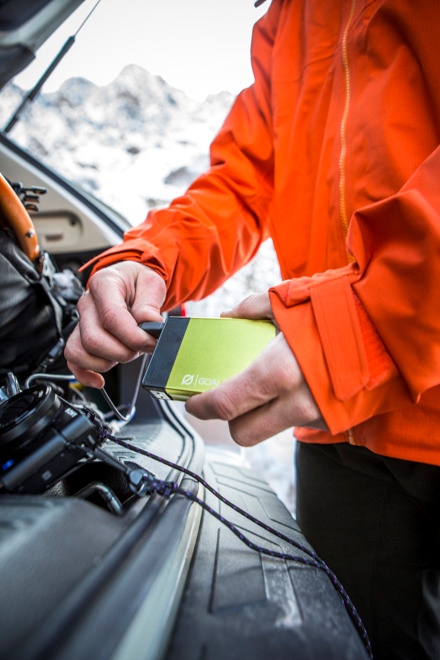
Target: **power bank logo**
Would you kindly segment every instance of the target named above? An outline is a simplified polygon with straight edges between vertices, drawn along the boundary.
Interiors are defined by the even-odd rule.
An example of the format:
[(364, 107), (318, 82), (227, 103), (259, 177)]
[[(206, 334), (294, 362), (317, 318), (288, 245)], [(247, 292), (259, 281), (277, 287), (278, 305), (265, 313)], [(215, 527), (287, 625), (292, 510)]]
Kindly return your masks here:
[(219, 385), (221, 381), (219, 379), (200, 376), (199, 374), (185, 374), (182, 379), (181, 384), (188, 387), (189, 386), (195, 387), (199, 386), (207, 388), (211, 388)]

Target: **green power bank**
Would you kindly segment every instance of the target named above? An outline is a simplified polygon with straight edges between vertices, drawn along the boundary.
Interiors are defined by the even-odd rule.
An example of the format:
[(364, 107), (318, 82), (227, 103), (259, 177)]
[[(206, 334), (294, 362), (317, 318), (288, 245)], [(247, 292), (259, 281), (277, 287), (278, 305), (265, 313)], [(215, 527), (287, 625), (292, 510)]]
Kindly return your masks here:
[(183, 401), (193, 395), (213, 388), (246, 368), (276, 336), (276, 327), (271, 321), (228, 318), (202, 318), (169, 316), (163, 324), (153, 323), (145, 323), (140, 325), (145, 331), (159, 338), (142, 380), (142, 386), (158, 399), (169, 399)]

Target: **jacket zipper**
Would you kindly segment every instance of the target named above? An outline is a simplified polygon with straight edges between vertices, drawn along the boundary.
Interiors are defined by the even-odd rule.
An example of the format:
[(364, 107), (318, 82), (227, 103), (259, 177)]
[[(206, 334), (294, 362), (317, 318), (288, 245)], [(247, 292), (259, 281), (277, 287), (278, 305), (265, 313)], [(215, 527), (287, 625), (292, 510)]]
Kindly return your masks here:
[[(350, 65), (347, 46), (348, 34), (353, 18), (356, 2), (356, 0), (351, 0), (350, 11), (345, 27), (342, 39), (342, 62), (344, 78), (345, 96), (344, 107), (340, 127), (340, 138), (339, 173), (339, 190), (340, 218), (344, 234), (346, 238), (348, 230), (348, 223), (346, 201), (346, 130), (351, 98), (350, 73)], [(353, 429), (346, 430), (346, 436), (349, 443), (355, 445), (356, 443), (354, 436)], [(350, 255), (347, 256), (351, 259)]]
[(350, 106), (351, 96), (350, 73), (350, 66), (347, 48), (348, 33), (352, 22), (356, 0), (351, 0), (351, 4), (350, 11), (344, 31), (342, 41), (342, 61), (344, 77), (345, 95), (344, 109), (340, 126), (340, 140), (341, 146), (339, 160), (339, 190), (340, 212), (340, 217), (345, 237), (347, 234), (348, 228), (348, 224), (346, 202), (346, 130), (347, 122)]

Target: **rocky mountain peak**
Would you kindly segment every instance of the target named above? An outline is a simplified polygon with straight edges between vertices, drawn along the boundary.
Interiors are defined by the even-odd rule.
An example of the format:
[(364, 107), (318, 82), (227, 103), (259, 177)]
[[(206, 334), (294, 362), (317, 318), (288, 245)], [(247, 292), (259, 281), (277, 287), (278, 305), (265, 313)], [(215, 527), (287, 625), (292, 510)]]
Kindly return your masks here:
[[(135, 63), (124, 67), (109, 85), (99, 86), (84, 78), (78, 77), (67, 79), (56, 92), (42, 93), (30, 104), (10, 134), (11, 138), (49, 165), (57, 168), (63, 175), (112, 204), (135, 223), (140, 220), (151, 205), (165, 203), (181, 192), (207, 164), (209, 144), (224, 118), (233, 100), (232, 95), (226, 92), (209, 97), (204, 104), (187, 97), (184, 92), (169, 85), (162, 77), (152, 74)], [(26, 91), (11, 83), (1, 91), (0, 120), (4, 126)], [(115, 197), (115, 177), (126, 184), (117, 186), (118, 192)]]

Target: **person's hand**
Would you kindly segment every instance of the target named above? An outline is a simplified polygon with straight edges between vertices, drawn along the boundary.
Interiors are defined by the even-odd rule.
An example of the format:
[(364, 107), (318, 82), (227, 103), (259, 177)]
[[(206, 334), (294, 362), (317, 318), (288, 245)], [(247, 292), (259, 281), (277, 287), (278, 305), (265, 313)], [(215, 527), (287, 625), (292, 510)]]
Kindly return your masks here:
[(166, 287), (164, 280), (153, 270), (139, 263), (127, 261), (115, 264), (99, 271), (90, 279), (87, 292), (78, 301), (79, 322), (67, 342), (65, 349), (65, 357), (69, 368), (81, 384), (99, 388), (104, 387), (104, 379), (101, 374), (106, 372), (118, 363), (126, 363), (136, 358), (142, 353), (151, 352), (157, 341), (137, 326), (142, 322), (162, 320), (160, 310), (165, 299)]
[[(304, 426), (321, 429), (327, 429), (325, 423), (309, 389), (296, 359), (283, 334), (279, 333), (276, 337), (247, 369), (211, 390), (191, 397), (185, 405), (188, 412), (201, 419), (222, 419), (228, 421), (232, 438), (241, 446), (252, 446), (286, 429), (296, 426)], [(274, 320), (268, 294), (251, 295), (223, 316), (253, 319), (268, 318)]]

